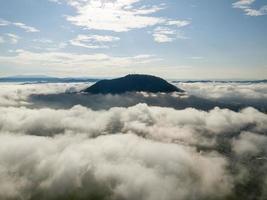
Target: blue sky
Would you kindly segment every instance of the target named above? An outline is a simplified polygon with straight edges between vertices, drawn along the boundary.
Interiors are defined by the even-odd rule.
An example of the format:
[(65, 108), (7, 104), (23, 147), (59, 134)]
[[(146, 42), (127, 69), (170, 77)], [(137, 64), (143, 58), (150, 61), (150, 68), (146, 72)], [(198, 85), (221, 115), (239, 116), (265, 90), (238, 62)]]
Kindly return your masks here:
[(10, 0), (0, 2), (0, 76), (24, 74), (38, 74), (58, 76), (105, 76), (119, 76), (131, 73), (148, 73), (168, 78), (189, 79), (262, 79), (267, 78), (267, 0), (239, 0), (233, 1), (223, 0), (89, 0)]

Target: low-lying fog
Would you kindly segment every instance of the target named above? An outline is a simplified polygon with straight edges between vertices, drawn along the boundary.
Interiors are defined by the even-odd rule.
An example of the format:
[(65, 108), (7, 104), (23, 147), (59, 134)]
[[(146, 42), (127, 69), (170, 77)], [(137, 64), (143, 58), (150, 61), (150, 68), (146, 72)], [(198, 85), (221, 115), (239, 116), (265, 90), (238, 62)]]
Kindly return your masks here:
[(0, 83), (0, 199), (7, 200), (19, 199), (26, 200), (74, 199), (133, 200), (162, 200), (231, 199), (266, 199), (267, 193), (267, 83), (177, 83), (177, 86), (187, 91), (186, 94), (173, 93), (167, 94), (129, 93), (121, 95), (91, 95), (75, 93), (89, 86), (87, 83), (10, 84)]

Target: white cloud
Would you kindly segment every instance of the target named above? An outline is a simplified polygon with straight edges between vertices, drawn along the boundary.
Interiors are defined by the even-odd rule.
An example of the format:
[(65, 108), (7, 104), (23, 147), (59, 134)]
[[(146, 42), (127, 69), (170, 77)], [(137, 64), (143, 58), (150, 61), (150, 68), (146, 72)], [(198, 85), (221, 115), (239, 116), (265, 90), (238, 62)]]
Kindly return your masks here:
[(95, 197), (102, 199), (158, 200), (163, 199), (167, 200), (178, 199), (184, 200), (189, 199), (194, 199), (196, 195), (202, 199), (223, 197), (230, 193), (231, 184), (231, 179), (225, 169), (228, 161), (221, 156), (209, 154), (201, 155), (192, 149), (177, 145), (160, 143), (147, 140), (132, 134), (120, 134), (103, 136), (95, 138), (88, 138), (82, 135), (65, 135), (53, 138), (30, 136), (18, 136), (2, 133), (0, 136), (0, 160), (1, 166), (0, 195), (1, 199), (12, 199), (33, 197), (37, 195), (39, 200), (75, 197), (77, 199), (95, 199)]
[(22, 29), (26, 31), (27, 32), (41, 32), (39, 30), (33, 27), (25, 25), (24, 23), (16, 22), (14, 23), (13, 24), (13, 25)]
[(186, 20), (169, 20), (171, 21), (167, 21), (166, 24), (167, 25), (174, 25), (179, 28), (182, 27), (189, 25), (191, 22)]
[(201, 56), (191, 56), (193, 57), (189, 57), (189, 59), (196, 60), (203, 60), (205, 58)]
[(69, 0), (68, 4), (75, 8), (77, 13), (75, 16), (66, 16), (67, 20), (78, 26), (84, 27), (90, 29), (102, 30), (106, 30), (118, 32), (123, 32), (139, 28), (144, 28), (148, 26), (152, 26), (161, 23), (166, 20), (162, 18), (149, 16), (149, 15), (163, 9), (163, 5), (147, 7), (149, 6), (136, 6), (137, 3), (142, 2), (142, 0), (118, 0), (114, 1), (110, 0), (105, 1), (91, 0), (79, 1), (81, 0)]
[(262, 100), (267, 101), (267, 84), (263, 83), (234, 83), (228, 82), (224, 83), (216, 82), (205, 83), (197, 82), (195, 83), (178, 83), (177, 86), (182, 88), (191, 94), (206, 98), (225, 101), (228, 100), (233, 100), (237, 102), (242, 102), (242, 99), (253, 100), (258, 101)]
[(165, 27), (156, 27), (158, 28), (154, 29), (153, 36), (155, 41), (160, 43), (169, 42), (173, 41), (174, 40), (173, 35), (175, 35), (175, 31), (169, 28)]
[(77, 11), (77, 16), (67, 16), (67, 19), (76, 25), (88, 28), (89, 29), (105, 30), (109, 30), (117, 32), (121, 32), (128, 31), (133, 29), (142, 28), (159, 24), (174, 25), (178, 27), (182, 27), (191, 23), (186, 20), (175, 20), (158, 17), (150, 16), (149, 15), (157, 12), (165, 8), (165, 4), (150, 6), (145, 5), (139, 6), (136, 5), (141, 2), (142, 4), (143, 0), (118, 0), (114, 1), (110, 0), (106, 1), (88, 0), (83, 1), (77, 0), (68, 0), (68, 4), (74, 7)]
[(81, 47), (94, 49), (101, 48), (108, 48), (110, 47), (106, 44), (109, 43), (114, 42), (120, 40), (120, 38), (112, 36), (106, 35), (78, 35), (77, 37), (71, 40), (70, 39), (70, 43), (74, 46), (79, 46)]
[(0, 86), (1, 86), (0, 97), (0, 107), (7, 107), (11, 106), (15, 107), (31, 105), (31, 102), (27, 101), (31, 94), (54, 94), (63, 93), (70, 90), (79, 91), (88, 87), (88, 83), (75, 83), (71, 84), (71, 83), (66, 84), (62, 83), (40, 84), (9, 84), (1, 83)]
[(53, 43), (53, 41), (49, 39), (42, 38), (40, 39), (34, 39), (31, 41), (35, 42), (47, 44), (49, 44)]
[[(176, 29), (186, 26), (190, 24), (191, 22), (187, 20), (180, 20), (170, 19), (163, 17), (157, 17), (150, 15), (166, 8), (164, 4), (148, 6), (149, 5), (139, 5), (144, 4), (144, 0), (107, 0), (103, 1), (93, 0), (67, 0), (68, 4), (76, 9), (77, 14), (73, 16), (67, 16), (66, 19), (71, 22), (75, 25), (90, 29), (103, 30), (119, 32), (124, 32), (136, 29), (152, 26), (158, 25), (170, 27), (171, 25), (173, 33), (164, 34), (161, 30), (161, 33), (153, 33), (154, 40), (158, 42), (170, 42), (176, 39), (185, 39), (185, 37)], [(96, 45), (86, 44), (79, 42), (79, 37), (75, 40), (70, 41), (78, 46), (89, 48), (107, 48), (107, 45)]]
[(258, 10), (249, 8), (245, 9), (246, 15), (253, 16), (259, 16), (266, 15), (267, 13), (267, 5), (263, 6), (259, 9)]
[(0, 26), (9, 26), (13, 25), (14, 26), (22, 29), (26, 31), (27, 32), (39, 32), (41, 31), (36, 28), (31, 26), (29, 26), (23, 23), (19, 22), (14, 22), (8, 21), (4, 19), (0, 19)]
[(185, 37), (179, 29), (183, 27), (187, 26), (191, 24), (191, 21), (185, 20), (169, 20), (165, 22), (164, 26), (159, 26), (154, 29), (152, 35), (154, 39), (155, 42), (162, 43), (171, 42), (178, 39), (187, 39), (187, 37)]
[(245, 154), (245, 155), (249, 153), (249, 154), (256, 155), (261, 151), (264, 149), (266, 149), (267, 142), (267, 138), (266, 136), (253, 133), (249, 132), (242, 132), (239, 137), (233, 140), (233, 149), (236, 154), (241, 155)]
[[(40, 94), (59, 93), (70, 87), (81, 88), (87, 84), (25, 84), (19, 85), (5, 84), (0, 92), (0, 199), (67, 199), (72, 196), (78, 199), (97, 199), (166, 200), (179, 199), (183, 200), (202, 199), (225, 199), (240, 195), (236, 188), (241, 187), (250, 188), (242, 190), (243, 195), (256, 199), (262, 195), (266, 194), (266, 179), (267, 138), (265, 134), (267, 129), (267, 115), (253, 108), (247, 108), (236, 112), (226, 109), (215, 108), (209, 111), (202, 111), (190, 108), (179, 110), (162, 107), (152, 107), (145, 104), (139, 104), (128, 108), (116, 107), (106, 110), (97, 110), (77, 105), (69, 109), (59, 109), (34, 107), (27, 97), (36, 93)], [(105, 95), (106, 100), (114, 101), (110, 95)], [(118, 101), (124, 102), (118, 95)], [(133, 99), (128, 93), (128, 99)], [(82, 94), (76, 94), (78, 98)], [(93, 96), (87, 96), (88, 100)], [(161, 94), (150, 94), (156, 96)]]
[(252, 106), (256, 108), (266, 110), (267, 106), (267, 83), (252, 83), (246, 82), (248, 83), (223, 82), (225, 83), (217, 82), (211, 82), (207, 83), (201, 82), (196, 82), (194, 83), (177, 83), (176, 85), (181, 88), (188, 92), (189, 94), (193, 95), (210, 100), (213, 100), (218, 102), (222, 102), (227, 104), (238, 105)]
[(267, 13), (267, 5), (264, 5), (258, 9), (256, 9), (252, 8), (252, 4), (257, 0), (240, 0), (232, 4), (234, 8), (242, 9), (245, 13), (246, 15), (251, 16), (259, 16), (266, 15)]
[(171, 42), (178, 39), (187, 39), (181, 32), (176, 29), (168, 27), (158, 27), (154, 29), (153, 34), (152, 33), (155, 42), (162, 43)]
[(47, 108), (37, 109), (33, 109), (22, 107), (0, 107), (0, 133), (11, 133), (15, 135), (33, 135), (42, 136), (69, 135), (84, 134), (88, 137), (91, 138), (103, 135), (112, 135), (121, 133), (126, 134), (132, 134), (154, 141), (185, 146), (201, 146), (212, 149), (216, 149), (216, 146), (221, 144), (216, 139), (219, 135), (228, 134), (249, 130), (262, 132), (267, 130), (266, 123), (267, 120), (266, 115), (252, 108), (248, 108), (239, 112), (234, 112), (229, 110), (217, 108), (208, 112), (205, 112), (194, 109), (176, 110), (170, 108), (150, 107), (145, 104), (140, 104), (127, 108), (118, 108), (114, 107), (109, 110), (96, 111), (80, 106), (75, 106), (69, 110)]
[(9, 33), (5, 34), (8, 36), (10, 43), (15, 44), (17, 44), (19, 40), (20, 38), (21, 40), (21, 37), (15, 34)]
[(247, 8), (257, 0), (238, 0), (237, 2), (233, 3), (233, 7), (235, 8), (239, 8), (242, 9)]
[(10, 22), (6, 20), (0, 18), (0, 26), (6, 26), (10, 25)]
[(61, 4), (61, 0), (47, 0), (54, 3)]
[(0, 63), (16, 64), (19, 66), (36, 66), (59, 67), (87, 67), (85, 68), (104, 66), (114, 66), (118, 67), (123, 66), (131, 66), (136, 64), (140, 64), (150, 62), (157, 58), (151, 55), (140, 55), (128, 57), (120, 57), (110, 56), (106, 54), (77, 54), (61, 52), (34, 52), (23, 50), (16, 50), (15, 55), (9, 56), (0, 56)]
[(33, 49), (41, 51), (51, 51), (49, 52), (58, 51), (63, 49), (69, 44), (66, 42), (54, 42), (53, 40), (41, 38), (42, 39), (33, 39), (32, 41), (36, 43), (36, 44), (33, 45), (35, 46), (32, 46)]
[(7, 33), (3, 36), (0, 36), (0, 43), (5, 43), (7, 42), (13, 44), (17, 44), (18, 42), (21, 38), (21, 37), (15, 34), (11, 33)]

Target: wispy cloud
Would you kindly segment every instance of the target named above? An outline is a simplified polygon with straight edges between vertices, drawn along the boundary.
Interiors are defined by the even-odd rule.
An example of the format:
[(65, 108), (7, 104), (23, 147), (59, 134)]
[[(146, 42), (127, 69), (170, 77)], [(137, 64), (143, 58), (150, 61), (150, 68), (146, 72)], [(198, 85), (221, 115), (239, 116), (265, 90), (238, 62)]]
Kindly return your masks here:
[(5, 42), (4, 38), (1, 36), (0, 37), (0, 44)]
[(161, 43), (170, 42), (174, 40), (173, 36), (175, 35), (175, 31), (169, 28), (165, 27), (156, 27), (158, 28), (154, 29), (153, 36), (155, 41), (159, 43)]
[(194, 60), (203, 60), (205, 58), (201, 56), (191, 56), (193, 57), (189, 57), (189, 59)]
[(191, 22), (187, 20), (169, 20), (171, 21), (167, 21), (166, 24), (166, 25), (170, 25), (170, 26), (174, 25), (178, 28), (186, 26), (190, 24)]
[(37, 44), (33, 46), (33, 49), (43, 51), (50, 51), (50, 52), (62, 50), (63, 49), (68, 45), (67, 42), (55, 42), (51, 40), (47, 39), (36, 39), (32, 41), (36, 43)]
[(34, 39), (31, 41), (35, 42), (47, 44), (49, 44), (53, 43), (53, 41), (49, 39), (41, 38), (39, 39)]
[(22, 29), (26, 31), (27, 32), (41, 32), (39, 30), (33, 27), (25, 25), (24, 23), (16, 22), (14, 23), (13, 24), (13, 25)]
[(56, 51), (52, 52), (35, 52), (23, 50), (16, 50), (14, 55), (10, 56), (0, 56), (0, 63), (4, 63), (15, 64), (21, 66), (34, 66), (57, 67), (82, 67), (89, 68), (91, 67), (114, 66), (118, 67), (123, 66), (132, 66), (132, 65), (148, 63), (158, 59), (151, 55), (141, 55), (122, 57), (111, 56), (106, 54), (80, 54), (60, 52)]
[(7, 33), (1, 36), (0, 37), (0, 43), (6, 43), (17, 44), (18, 42), (21, 38), (21, 37), (15, 34), (11, 33)]
[(31, 26), (29, 26), (21, 22), (12, 22), (4, 19), (0, 19), (0, 26), (14, 26), (18, 28), (22, 29), (27, 32), (39, 32), (41, 31), (36, 28)]
[(237, 8), (243, 10), (245, 13), (245, 15), (252, 16), (259, 16), (266, 15), (267, 13), (267, 5), (264, 5), (258, 9), (256, 9), (252, 8), (252, 4), (255, 3), (256, 0), (240, 0), (232, 4), (234, 8)]
[(61, 4), (61, 1), (59, 0), (48, 0), (48, 1), (56, 3)]
[(112, 36), (106, 35), (78, 35), (77, 37), (71, 40), (70, 39), (70, 44), (74, 46), (78, 46), (81, 47), (94, 49), (103, 48), (108, 48), (110, 47), (106, 44), (109, 43), (114, 42), (120, 40), (120, 38)]
[(5, 34), (8, 36), (10, 43), (15, 44), (17, 44), (19, 40), (20, 38), (21, 40), (21, 37), (15, 34), (9, 33)]
[(237, 2), (233, 3), (233, 7), (236, 8), (244, 9), (247, 8), (257, 0), (238, 0)]
[(167, 21), (165, 24), (165, 26), (159, 26), (154, 29), (153, 34), (152, 33), (155, 42), (162, 43), (171, 42), (178, 39), (186, 39), (188, 38), (184, 36), (179, 29), (180, 28), (188, 25), (192, 22), (184, 20), (170, 20), (172, 21)]
[(2, 19), (0, 19), (0, 26), (6, 26), (10, 25), (10, 22), (6, 20)]

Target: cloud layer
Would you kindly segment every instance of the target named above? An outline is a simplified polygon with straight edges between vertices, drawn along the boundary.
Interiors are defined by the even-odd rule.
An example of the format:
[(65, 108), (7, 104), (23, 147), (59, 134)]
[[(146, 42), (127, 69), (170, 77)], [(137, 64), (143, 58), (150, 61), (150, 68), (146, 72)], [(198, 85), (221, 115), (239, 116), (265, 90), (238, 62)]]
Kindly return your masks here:
[[(260, 144), (263, 149), (266, 141), (265, 136), (257, 135), (266, 131), (267, 116), (251, 108), (238, 113), (226, 110), (217, 109), (207, 112), (190, 109), (178, 111), (171, 109), (155, 107), (150, 107), (141, 104), (130, 108), (116, 108), (106, 111), (95, 111), (79, 106), (66, 110), (14, 108), (1, 108), (0, 153), (1, 178), (0, 185), (0, 195), (2, 199), (9, 199), (21, 197), (27, 199), (43, 199), (68, 198), (81, 199), (85, 198), (116, 199), (194, 199), (196, 194), (200, 199), (210, 198), (217, 199), (231, 195), (238, 180), (228, 169), (231, 165), (231, 161), (226, 153), (231, 150), (226, 144), (233, 144), (233, 155), (240, 159), (248, 152), (252, 152), (253, 156), (257, 156), (261, 149), (256, 151), (252, 148), (258, 148)], [(255, 139), (248, 142), (253, 143), (253, 147), (247, 143), (242, 131), (250, 131)], [(222, 135), (229, 139), (223, 143), (220, 139)], [(260, 155), (256, 159), (261, 159)], [(245, 170), (247, 166), (242, 166)]]
[[(149, 106), (145, 104), (139, 104), (129, 107), (114, 107), (110, 109), (95, 110), (79, 105), (66, 109), (56, 109), (47, 107), (49, 100), (44, 107), (38, 108), (28, 97), (33, 94), (43, 94), (47, 95), (79, 91), (88, 85), (80, 82), (80, 84), (29, 84), (23, 85), (1, 84), (0, 107), (0, 198), (4, 200), (23, 199), (29, 200), (46, 199), (104, 199), (117, 200), (121, 199), (142, 200), (171, 200), (178, 199), (182, 200), (205, 199), (244, 199), (249, 196), (253, 199), (264, 199), (267, 194), (267, 176), (265, 175), (267, 154), (267, 115), (251, 107), (238, 111), (216, 108), (206, 111), (190, 108), (178, 110), (172, 108)], [(135, 99), (139, 94), (128, 94), (127, 99)], [(153, 94), (156, 98), (167, 99), (163, 94)], [(113, 101), (115, 97), (106, 95), (106, 102)], [(176, 102), (182, 97), (176, 96)], [(149, 95), (143, 92), (143, 96)]]
[(205, 83), (201, 82), (189, 83), (181, 83), (183, 82), (175, 84), (185, 90), (191, 95), (195, 95), (199, 97), (211, 100), (222, 102), (229, 104), (234, 104), (238, 105), (242, 104), (248, 106), (252, 106), (262, 110), (266, 111), (267, 105), (267, 83), (232, 83), (228, 82), (224, 83), (216, 82), (218, 83)]
[[(124, 66), (128, 67), (137, 64), (148, 63), (159, 59), (154, 57), (156, 56), (143, 54), (132, 56), (111, 56), (107, 54), (101, 53), (95, 53), (91, 54), (83, 53), (85, 54), (70, 53), (58, 51), (43, 52), (35, 51), (31, 51), (20, 49), (15, 51), (14, 51), (12, 55), (4, 56), (0, 56), (0, 63), (12, 65), (16, 65), (25, 67), (30, 66), (38, 66), (54, 68), (61, 68), (65, 70), (69, 67), (70, 68), (83, 68), (84, 71), (86, 68), (105, 67), (113, 66), (119, 67)], [(76, 43), (77, 46), (77, 40)]]

